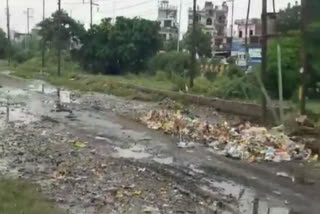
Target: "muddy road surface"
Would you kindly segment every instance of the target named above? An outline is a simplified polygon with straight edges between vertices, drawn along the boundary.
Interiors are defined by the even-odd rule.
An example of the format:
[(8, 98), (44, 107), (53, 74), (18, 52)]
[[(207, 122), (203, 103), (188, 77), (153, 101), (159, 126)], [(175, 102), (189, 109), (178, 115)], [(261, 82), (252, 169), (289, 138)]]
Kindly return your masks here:
[[(192, 213), (287, 214), (298, 213), (318, 214), (320, 209), (320, 192), (319, 177), (315, 176), (320, 169), (315, 167), (305, 170), (303, 163), (249, 163), (242, 161), (229, 159), (223, 156), (215, 154), (201, 144), (188, 148), (177, 148), (177, 138), (148, 129), (135, 120), (154, 108), (164, 108), (157, 103), (135, 101), (102, 94), (73, 92), (61, 89), (60, 97), (64, 106), (57, 108), (57, 88), (37, 80), (29, 81), (13, 77), (4, 72), (0, 76), (0, 129), (1, 135), (0, 146), (0, 174), (4, 177), (23, 178), (31, 181), (39, 186), (42, 192), (70, 213)], [(218, 123), (227, 120), (236, 121), (240, 118), (229, 117), (207, 109), (204, 116)], [(302, 173), (310, 182), (293, 182), (291, 177), (276, 176), (279, 171), (296, 177)], [(42, 83), (45, 89), (42, 94)]]

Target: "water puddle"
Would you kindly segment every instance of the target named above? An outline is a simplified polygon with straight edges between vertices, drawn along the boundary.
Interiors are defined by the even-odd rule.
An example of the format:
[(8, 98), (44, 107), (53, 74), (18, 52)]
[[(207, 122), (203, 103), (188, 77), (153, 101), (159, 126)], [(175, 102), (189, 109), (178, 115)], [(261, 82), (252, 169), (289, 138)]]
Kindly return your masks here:
[[(37, 121), (37, 118), (33, 115), (28, 112), (27, 111), (26, 109), (22, 108), (11, 108), (9, 112), (9, 122), (20, 123), (24, 124), (28, 124), (32, 122)], [(0, 127), (4, 127), (6, 125), (7, 121), (6, 108), (0, 108), (0, 114), (1, 112), (0, 119)]]
[(126, 149), (124, 149), (119, 147), (115, 147), (116, 153), (112, 155), (115, 157), (129, 158), (138, 159), (142, 159), (151, 157), (152, 155), (146, 152), (144, 147), (140, 145), (136, 145), (130, 148)]
[(239, 214), (251, 214), (255, 213), (260, 214), (290, 214), (290, 209), (286, 207), (285, 202), (282, 202), (277, 199), (272, 199), (265, 197), (257, 195), (253, 190), (248, 188), (241, 185), (236, 184), (232, 182), (221, 181), (209, 180), (209, 186), (202, 186), (201, 188), (205, 191), (209, 192), (216, 195), (216, 194), (223, 195), (226, 200), (236, 200), (238, 205), (234, 208), (239, 211)]
[(153, 160), (161, 164), (164, 164), (169, 165), (173, 163), (173, 157), (166, 157), (162, 158), (160, 157), (156, 157), (154, 158), (153, 159)]

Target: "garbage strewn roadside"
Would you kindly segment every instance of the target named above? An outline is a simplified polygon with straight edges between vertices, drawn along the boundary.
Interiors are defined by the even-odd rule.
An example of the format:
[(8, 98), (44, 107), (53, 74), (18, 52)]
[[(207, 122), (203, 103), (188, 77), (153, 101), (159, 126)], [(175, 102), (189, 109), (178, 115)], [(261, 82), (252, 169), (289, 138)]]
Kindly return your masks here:
[(205, 144), (214, 152), (226, 155), (227, 156), (236, 159), (246, 160), (250, 162), (259, 161), (269, 161), (278, 162), (294, 160), (315, 160), (315, 156), (311, 156), (311, 149), (306, 149), (304, 144), (292, 141), (289, 137), (282, 132), (283, 128), (279, 127), (269, 130), (263, 127), (256, 127), (247, 122), (247, 123), (231, 127), (226, 121), (222, 124), (213, 125), (206, 121), (202, 121), (195, 117), (183, 114), (179, 111), (167, 110), (152, 110), (145, 116), (140, 119), (148, 128), (156, 130), (161, 130), (168, 134), (179, 136), (180, 142), (190, 141)]

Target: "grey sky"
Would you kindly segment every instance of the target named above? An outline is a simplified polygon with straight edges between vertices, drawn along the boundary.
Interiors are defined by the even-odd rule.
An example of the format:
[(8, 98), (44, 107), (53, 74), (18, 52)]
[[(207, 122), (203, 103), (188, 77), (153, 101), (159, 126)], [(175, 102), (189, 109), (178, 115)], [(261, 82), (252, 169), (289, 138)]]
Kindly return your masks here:
[[(94, 8), (94, 22), (97, 23), (104, 17), (123, 16), (131, 17), (138, 16), (148, 19), (156, 20), (157, 14), (157, 6), (158, 0), (93, 0), (100, 5), (99, 8)], [(30, 24), (31, 28), (42, 19), (42, 0), (9, 0), (10, 4), (11, 24), (11, 28), (20, 32), (27, 32), (27, 20), (25, 12), (28, 7), (33, 9), (32, 13), (33, 17), (30, 20)], [(90, 18), (89, 11), (89, 4), (81, 4), (83, 0), (62, 0), (62, 7), (76, 19), (83, 23), (88, 27)], [(235, 19), (244, 18), (246, 17), (246, 12), (248, 0), (235, 0)], [(192, 6), (193, 0), (183, 0), (182, 15), (182, 31), (185, 32), (187, 27), (187, 9)], [(0, 0), (0, 27), (6, 30), (6, 18), (5, 14), (6, 0)], [(261, 4), (262, 0), (252, 0), (251, 17), (260, 17), (261, 11)], [(57, 0), (46, 0), (46, 16), (48, 16), (57, 9)], [(286, 7), (288, 3), (294, 4), (297, 0), (276, 0), (276, 5), (277, 9)], [(170, 3), (174, 5), (179, 5), (180, 0), (170, 0)], [(272, 11), (272, 1), (268, 0), (268, 11)], [(219, 5), (225, 0), (213, 0), (213, 3)], [(198, 4), (201, 8), (206, 0), (198, 0)], [(87, 3), (89, 0), (85, 0)]]

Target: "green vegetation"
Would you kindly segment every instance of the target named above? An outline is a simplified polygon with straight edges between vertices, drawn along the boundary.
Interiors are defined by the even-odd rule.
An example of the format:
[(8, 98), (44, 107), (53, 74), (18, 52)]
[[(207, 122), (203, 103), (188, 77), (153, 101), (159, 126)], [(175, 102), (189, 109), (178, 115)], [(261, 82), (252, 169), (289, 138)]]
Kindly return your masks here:
[(36, 188), (31, 185), (27, 183), (15, 180), (0, 180), (0, 213), (7, 214), (44, 214), (42, 213), (51, 214), (62, 214), (62, 211), (54, 208), (53, 203), (49, 202), (50, 201), (44, 199), (42, 195), (36, 191)]
[[(211, 39), (211, 35), (206, 33), (198, 26), (196, 29), (195, 34), (196, 42), (195, 40), (196, 47), (196, 51), (200, 57), (212, 57), (212, 49), (211, 47), (212, 43)], [(183, 42), (184, 48), (191, 52), (192, 48), (192, 31), (190, 30), (189, 29), (185, 36)]]
[(8, 40), (7, 40), (5, 32), (0, 28), (0, 59), (4, 59), (7, 55), (8, 45)]
[(123, 17), (117, 17), (116, 23), (111, 25), (111, 19), (103, 19), (99, 25), (96, 25), (85, 34), (81, 39), (83, 45), (79, 51), (75, 51), (76, 58), (84, 68), (93, 73), (114, 74), (122, 74), (130, 71), (137, 73), (145, 69), (147, 61), (161, 48), (161, 39), (159, 33), (160, 25), (156, 22), (138, 18), (131, 19)]

